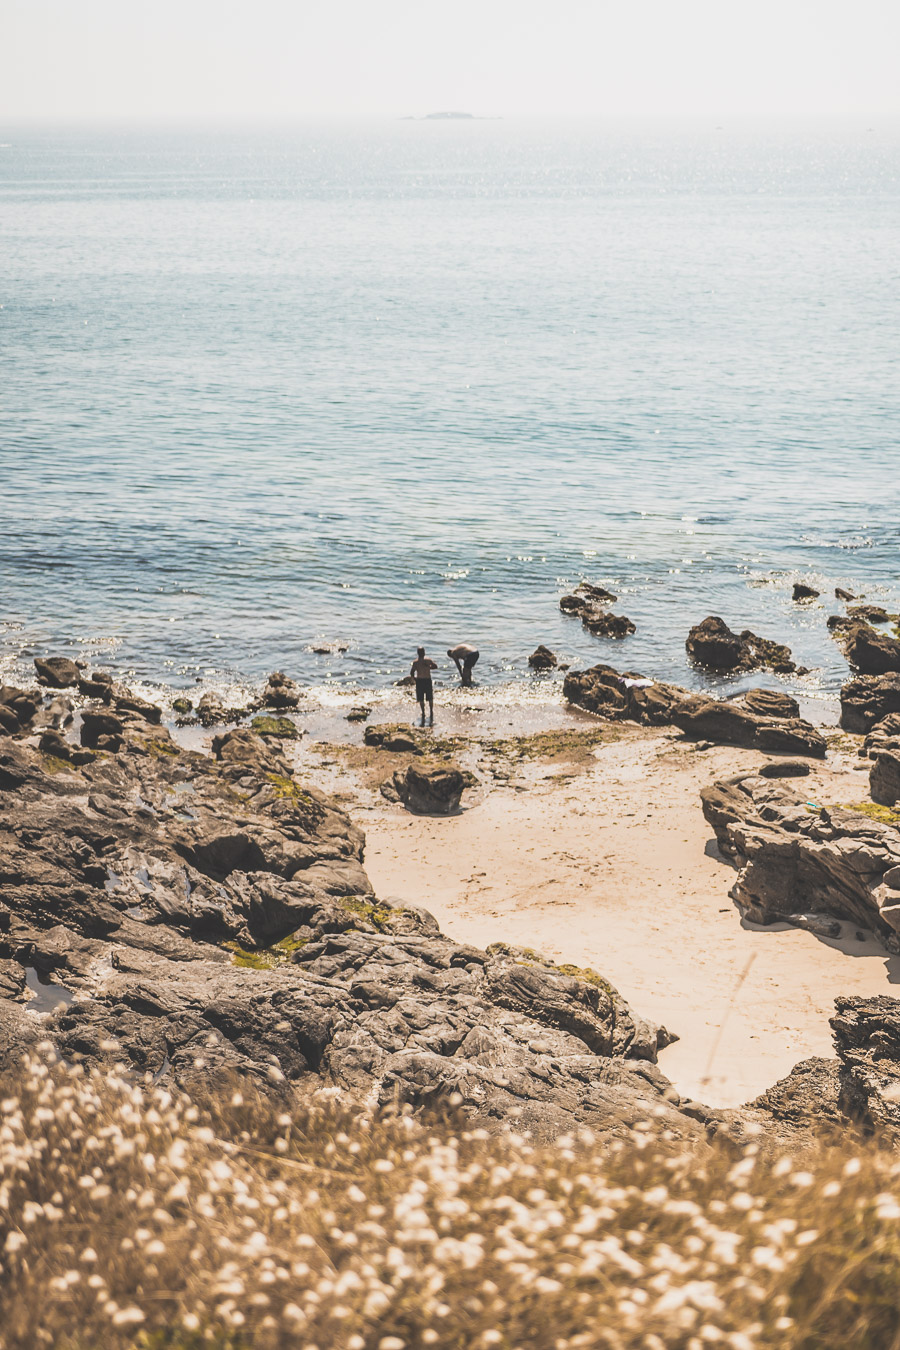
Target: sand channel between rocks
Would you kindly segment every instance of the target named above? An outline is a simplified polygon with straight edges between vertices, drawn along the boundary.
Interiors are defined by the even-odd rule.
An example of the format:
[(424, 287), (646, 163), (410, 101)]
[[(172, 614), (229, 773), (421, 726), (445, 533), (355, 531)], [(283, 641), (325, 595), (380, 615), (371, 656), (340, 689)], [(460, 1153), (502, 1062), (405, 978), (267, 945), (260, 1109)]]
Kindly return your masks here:
[[(676, 740), (671, 732), (637, 732), (599, 747), (587, 769), (568, 771), (565, 765), (530, 764), (513, 785), (500, 785), (455, 818), (416, 817), (380, 802), (357, 815), (367, 834), (365, 865), (378, 895), (425, 905), (451, 937), (481, 946), (502, 940), (534, 948), (558, 960), (592, 966), (611, 981), (641, 1015), (660, 1021), (682, 1038), (661, 1054), (660, 1065), (681, 1092), (716, 1106), (735, 1106), (752, 1099), (806, 1057), (833, 1055), (829, 1023), (835, 995), (895, 994), (900, 980), (900, 960), (847, 924), (840, 942), (827, 942), (792, 927), (745, 927), (728, 894), (735, 872), (719, 856), (700, 806), (700, 788), (718, 778), (757, 766), (765, 757), (753, 751), (719, 747), (703, 752)], [(853, 753), (836, 751), (803, 782), (816, 803), (856, 802), (867, 795), (867, 782)]]

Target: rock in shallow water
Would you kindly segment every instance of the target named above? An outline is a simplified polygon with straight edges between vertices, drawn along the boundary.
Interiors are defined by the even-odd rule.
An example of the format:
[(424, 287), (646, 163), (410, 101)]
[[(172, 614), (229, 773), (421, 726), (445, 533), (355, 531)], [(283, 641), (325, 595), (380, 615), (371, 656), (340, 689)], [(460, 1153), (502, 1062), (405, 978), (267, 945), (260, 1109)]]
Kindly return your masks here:
[(34, 663), (39, 683), (53, 688), (63, 688), (79, 684), (80, 668), (75, 662), (68, 658), (62, 657), (53, 657), (45, 658), (35, 657)]
[(690, 630), (685, 646), (689, 657), (703, 668), (714, 671), (747, 671), (767, 666), (777, 673), (792, 673), (798, 669), (792, 660), (789, 648), (772, 640), (761, 638), (748, 629), (738, 634), (732, 631), (720, 616), (709, 616)]

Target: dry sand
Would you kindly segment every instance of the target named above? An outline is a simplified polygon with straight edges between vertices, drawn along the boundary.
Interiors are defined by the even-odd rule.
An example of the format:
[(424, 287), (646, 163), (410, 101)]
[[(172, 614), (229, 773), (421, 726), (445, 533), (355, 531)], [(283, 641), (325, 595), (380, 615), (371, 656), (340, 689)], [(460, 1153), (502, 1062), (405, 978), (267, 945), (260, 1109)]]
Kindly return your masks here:
[[(378, 895), (427, 906), (452, 937), (482, 945), (502, 939), (575, 964), (592, 966), (617, 986), (639, 1013), (663, 1023), (682, 1038), (661, 1054), (660, 1065), (681, 1092), (716, 1106), (736, 1106), (763, 1091), (806, 1056), (832, 1054), (828, 1021), (836, 994), (892, 993), (900, 977), (900, 958), (892, 958), (871, 938), (847, 924), (841, 943), (824, 941), (790, 926), (762, 928), (745, 925), (728, 894), (735, 873), (720, 857), (700, 808), (699, 789), (717, 778), (758, 765), (765, 758), (756, 752), (723, 747), (699, 751), (670, 732), (631, 729), (587, 753), (582, 763), (527, 761), (512, 779), (471, 795), (472, 803), (451, 818), (416, 817), (380, 798), (357, 777), (353, 812), (367, 833), (366, 867)], [(869, 786), (851, 744), (799, 782), (810, 800), (821, 804), (864, 800)], [(395, 765), (385, 755), (383, 778)]]

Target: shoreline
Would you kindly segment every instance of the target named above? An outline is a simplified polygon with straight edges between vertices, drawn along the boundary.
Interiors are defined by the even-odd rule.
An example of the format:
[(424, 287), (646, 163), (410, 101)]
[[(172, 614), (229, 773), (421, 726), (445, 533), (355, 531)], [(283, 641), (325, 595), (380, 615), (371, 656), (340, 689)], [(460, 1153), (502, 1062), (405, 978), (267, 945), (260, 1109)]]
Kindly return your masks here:
[[(735, 872), (720, 853), (701, 809), (700, 789), (733, 774), (753, 772), (771, 756), (759, 750), (688, 739), (674, 727), (610, 720), (563, 702), (558, 681), (534, 680), (530, 699), (518, 703), (477, 688), (448, 690), (435, 727), (418, 732), (426, 755), (475, 775), (456, 815), (416, 816), (381, 796), (380, 786), (416, 757), (365, 744), (365, 728), (384, 723), (418, 724), (417, 708), (410, 689), (383, 690), (364, 722), (346, 720), (354, 695), (312, 705), (310, 690), (298, 689), (298, 708), (261, 709), (296, 725), (296, 738), (266, 737), (301, 782), (329, 794), (367, 836), (362, 859), (376, 896), (392, 905), (429, 909), (450, 939), (481, 948), (500, 941), (600, 973), (643, 1016), (663, 1025), (680, 1038), (661, 1052), (660, 1067), (683, 1095), (722, 1109), (745, 1105), (810, 1056), (832, 1056), (829, 1022), (835, 996), (889, 994), (900, 980), (900, 957), (892, 957), (875, 937), (844, 923), (838, 940), (821, 939), (784, 922), (763, 928), (745, 921), (729, 895)], [(810, 761), (803, 789), (818, 803), (852, 805), (867, 796), (866, 762), (857, 753), (862, 738), (827, 728), (829, 758)], [(213, 738), (236, 724), (250, 728), (251, 712), (211, 725), (179, 725), (163, 707), (161, 723), (180, 748), (210, 755)], [(78, 739), (82, 698), (76, 696), (68, 737)], [(752, 683), (778, 684), (758, 671)]]

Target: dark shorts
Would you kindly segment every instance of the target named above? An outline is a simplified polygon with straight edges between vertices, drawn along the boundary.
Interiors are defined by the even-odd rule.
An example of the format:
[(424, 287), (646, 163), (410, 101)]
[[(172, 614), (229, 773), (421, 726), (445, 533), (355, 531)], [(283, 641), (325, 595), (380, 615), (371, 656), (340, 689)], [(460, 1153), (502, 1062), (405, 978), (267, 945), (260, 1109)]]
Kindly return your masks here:
[(420, 702), (427, 699), (429, 702), (433, 701), (433, 683), (431, 678), (416, 678), (416, 699)]

